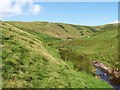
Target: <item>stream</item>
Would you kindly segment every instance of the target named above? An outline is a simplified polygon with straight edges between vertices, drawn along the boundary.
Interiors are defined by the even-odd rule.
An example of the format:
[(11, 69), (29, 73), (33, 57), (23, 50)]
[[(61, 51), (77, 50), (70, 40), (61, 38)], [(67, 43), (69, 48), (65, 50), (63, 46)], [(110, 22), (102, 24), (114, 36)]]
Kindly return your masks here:
[(100, 78), (101, 79), (104, 81), (108, 82), (115, 90), (120, 90), (120, 83), (118, 84), (115, 83), (115, 81), (111, 81), (110, 78), (112, 78), (112, 76), (108, 74), (103, 70), (99, 68), (97, 68), (96, 72), (96, 76), (97, 74)]

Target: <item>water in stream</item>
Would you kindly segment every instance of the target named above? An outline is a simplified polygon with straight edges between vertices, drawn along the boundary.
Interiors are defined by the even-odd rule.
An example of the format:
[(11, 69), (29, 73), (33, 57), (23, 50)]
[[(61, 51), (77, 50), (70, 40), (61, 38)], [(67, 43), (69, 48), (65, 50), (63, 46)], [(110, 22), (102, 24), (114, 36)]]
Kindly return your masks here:
[(120, 90), (120, 84), (117, 84), (111, 81), (110, 80), (110, 79), (112, 76), (108, 74), (103, 70), (99, 68), (97, 68), (96, 73), (96, 75), (100, 76), (101, 79), (109, 83), (114, 89), (119, 90)]

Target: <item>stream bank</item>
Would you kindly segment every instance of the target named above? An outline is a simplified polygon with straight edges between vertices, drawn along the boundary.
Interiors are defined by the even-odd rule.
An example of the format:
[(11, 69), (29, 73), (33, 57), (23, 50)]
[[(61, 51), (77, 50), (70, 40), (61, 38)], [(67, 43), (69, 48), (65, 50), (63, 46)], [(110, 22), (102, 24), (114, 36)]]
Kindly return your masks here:
[(93, 64), (96, 68), (96, 72), (95, 70), (96, 77), (97, 77), (103, 80), (104, 81), (108, 82), (115, 90), (120, 90), (120, 70), (117, 70), (109, 67), (100, 62), (96, 61), (93, 61)]

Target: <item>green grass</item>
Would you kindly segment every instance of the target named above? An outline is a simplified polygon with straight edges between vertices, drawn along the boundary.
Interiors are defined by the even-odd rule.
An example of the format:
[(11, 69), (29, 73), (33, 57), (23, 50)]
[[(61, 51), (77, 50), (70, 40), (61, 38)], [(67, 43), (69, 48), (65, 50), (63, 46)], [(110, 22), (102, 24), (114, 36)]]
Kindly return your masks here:
[[(75, 27), (67, 25), (62, 24), (61, 23), (62, 27), (57, 24), (53, 24), (45, 22), (45, 23), (36, 22), (32, 22), (33, 27), (32, 25), (31, 27), (31, 23), (21, 23), (15, 22), (11, 24), (17, 24), (13, 26), (14, 25), (8, 24), (12, 22), (3, 22), (1, 20), (0, 24), (1, 25), (3, 34), (2, 35), (2, 44), (3, 42), (2, 49), (3, 47), (2, 56), (3, 62), (2, 66), (3, 70), (3, 78), (4, 80), (2, 86), (4, 88), (111, 88), (111, 86), (107, 83), (99, 79), (94, 77), (91, 73), (92, 69), (91, 65), (90, 58), (94, 57), (94, 53), (98, 51), (102, 51), (102, 48), (93, 48), (89, 49), (92, 42), (96, 41), (89, 42), (92, 40), (88, 40), (87, 37), (79, 38), (81, 39), (66, 40), (64, 34), (69, 33), (67, 37), (72, 34), (71, 29), (69, 32), (69, 28), (75, 28)], [(63, 35), (61, 34), (59, 37), (53, 36), (57, 34), (55, 33), (51, 34), (46, 31), (44, 31), (48, 33), (44, 33), (41, 31), (36, 31), (41, 28), (43, 31), (49, 28), (51, 26), (55, 28), (53, 31), (57, 29), (61, 30), (65, 29)], [(90, 52), (91, 49), (92, 54), (89, 54), (86, 52)], [(89, 27), (85, 27), (81, 27), (87, 29)], [(77, 31), (79, 31), (79, 29), (77, 26)], [(47, 28), (45, 26), (48, 24)], [(75, 38), (77, 37), (71, 36)], [(66, 31), (65, 30), (68, 30), (68, 32)], [(85, 42), (89, 41), (88, 43)], [(22, 28), (17, 28), (20, 27)], [(78, 43), (81, 42), (83, 43)], [(106, 48), (105, 46), (104, 49)]]
[(120, 70), (120, 63), (118, 59), (118, 32), (117, 28), (113, 28), (112, 30), (108, 30), (110, 29), (103, 31), (101, 31), (89, 36), (88, 38), (88, 36), (80, 38), (81, 39), (75, 39), (71, 41), (67, 41), (62, 43), (62, 44), (59, 45), (60, 49), (61, 47), (63, 48), (70, 49), (76, 52), (81, 55), (86, 55), (86, 57), (87, 57), (91, 60), (97, 60), (102, 62), (111, 67), (119, 68)]
[(15, 26), (16, 27), (17, 27), (23, 30), (31, 31), (34, 32), (32, 31), (39, 33), (45, 34), (51, 36), (63, 39), (72, 38), (79, 38), (79, 37), (88, 35), (93, 33), (93, 30), (92, 32), (91, 27), (81, 26), (77, 26), (80, 28), (77, 28), (70, 24), (56, 23), (40, 22), (20, 22), (19, 22), (10, 21), (6, 23), (9, 23)]
[(46, 44), (53, 43), (58, 41), (61, 40), (61, 39), (50, 36), (36, 32), (28, 30), (26, 30), (27, 32), (38, 37), (36, 38), (38, 39)]

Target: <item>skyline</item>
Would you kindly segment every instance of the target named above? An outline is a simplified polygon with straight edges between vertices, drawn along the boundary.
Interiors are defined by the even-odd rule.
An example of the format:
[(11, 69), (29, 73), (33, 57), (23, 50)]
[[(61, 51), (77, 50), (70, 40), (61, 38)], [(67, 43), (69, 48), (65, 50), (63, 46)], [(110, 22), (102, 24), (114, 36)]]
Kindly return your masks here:
[[(33, 21), (42, 21), (53, 22), (57, 22), (73, 24), (84, 25), (88, 25), (93, 26), (106, 24), (110, 23), (114, 22), (113, 23), (117, 22), (118, 18), (118, 3), (116, 2), (33, 2), (32, 0), (28, 2), (28, 0), (24, 0), (24, 2), (20, 2), (12, 3), (14, 2), (8, 3), (6, 2), (9, 0), (5, 0), (2, 4), (3, 6), (3, 3), (7, 3), (6, 7), (4, 6), (2, 11), (2, 7), (0, 10), (1, 20), (14, 21), (28, 21), (26, 22)], [(11, 9), (7, 11), (5, 11), (5, 10), (4, 8)]]

